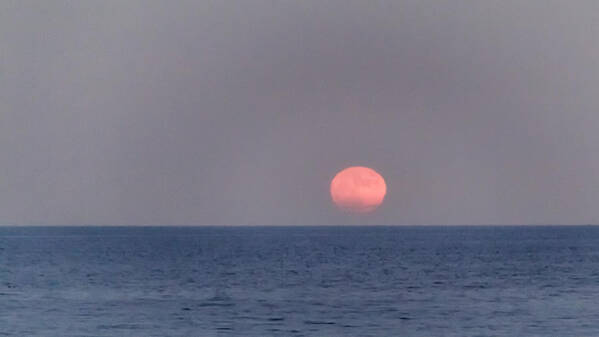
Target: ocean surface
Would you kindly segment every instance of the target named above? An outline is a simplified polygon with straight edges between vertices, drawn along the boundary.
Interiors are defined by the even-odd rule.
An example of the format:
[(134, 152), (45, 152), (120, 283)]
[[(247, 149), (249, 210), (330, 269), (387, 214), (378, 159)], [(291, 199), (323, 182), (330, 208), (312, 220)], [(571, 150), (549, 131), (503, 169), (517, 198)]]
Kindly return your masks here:
[(0, 336), (599, 336), (599, 227), (590, 226), (396, 227), (365, 227), (358, 227), (67, 227), (0, 227)]

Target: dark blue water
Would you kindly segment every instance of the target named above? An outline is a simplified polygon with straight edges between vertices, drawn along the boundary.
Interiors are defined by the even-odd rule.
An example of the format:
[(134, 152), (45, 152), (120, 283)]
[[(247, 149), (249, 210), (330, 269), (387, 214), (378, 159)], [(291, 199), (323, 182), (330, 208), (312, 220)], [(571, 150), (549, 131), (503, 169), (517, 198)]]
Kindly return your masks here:
[(521, 227), (346, 227), (122, 228), (0, 228), (0, 336), (499, 336), (599, 336), (599, 227)]

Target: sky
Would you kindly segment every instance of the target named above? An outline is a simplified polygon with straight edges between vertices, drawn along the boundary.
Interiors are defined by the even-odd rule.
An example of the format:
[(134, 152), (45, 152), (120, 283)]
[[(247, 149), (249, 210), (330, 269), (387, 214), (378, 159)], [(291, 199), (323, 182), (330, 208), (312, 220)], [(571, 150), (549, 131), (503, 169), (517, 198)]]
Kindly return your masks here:
[[(560, 224), (599, 224), (599, 2), (594, 0), (404, 1), (307, 0), (303, 1), (31, 1), (9, 0), (0, 2), (0, 225), (287, 225)], [(330, 202), (329, 182), (340, 169), (354, 165), (373, 167), (387, 180), (387, 195), (382, 206), (370, 214), (351, 215), (340, 211)]]

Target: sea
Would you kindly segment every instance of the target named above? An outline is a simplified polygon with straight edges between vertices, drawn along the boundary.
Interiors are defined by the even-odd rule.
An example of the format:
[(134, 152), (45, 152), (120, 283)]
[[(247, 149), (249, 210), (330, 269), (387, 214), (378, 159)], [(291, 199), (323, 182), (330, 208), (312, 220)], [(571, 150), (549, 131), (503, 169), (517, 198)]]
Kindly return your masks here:
[(599, 226), (422, 226), (168, 227), (159, 227), (0, 227), (0, 336), (354, 336), (599, 336)]

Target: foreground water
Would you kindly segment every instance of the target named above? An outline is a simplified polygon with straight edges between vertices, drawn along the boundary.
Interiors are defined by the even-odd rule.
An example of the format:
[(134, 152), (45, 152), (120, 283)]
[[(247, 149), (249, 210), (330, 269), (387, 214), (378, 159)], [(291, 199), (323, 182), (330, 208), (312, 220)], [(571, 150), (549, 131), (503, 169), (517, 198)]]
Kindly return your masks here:
[(0, 227), (0, 336), (498, 336), (599, 336), (599, 227), (358, 227), (106, 228), (36, 228)]

